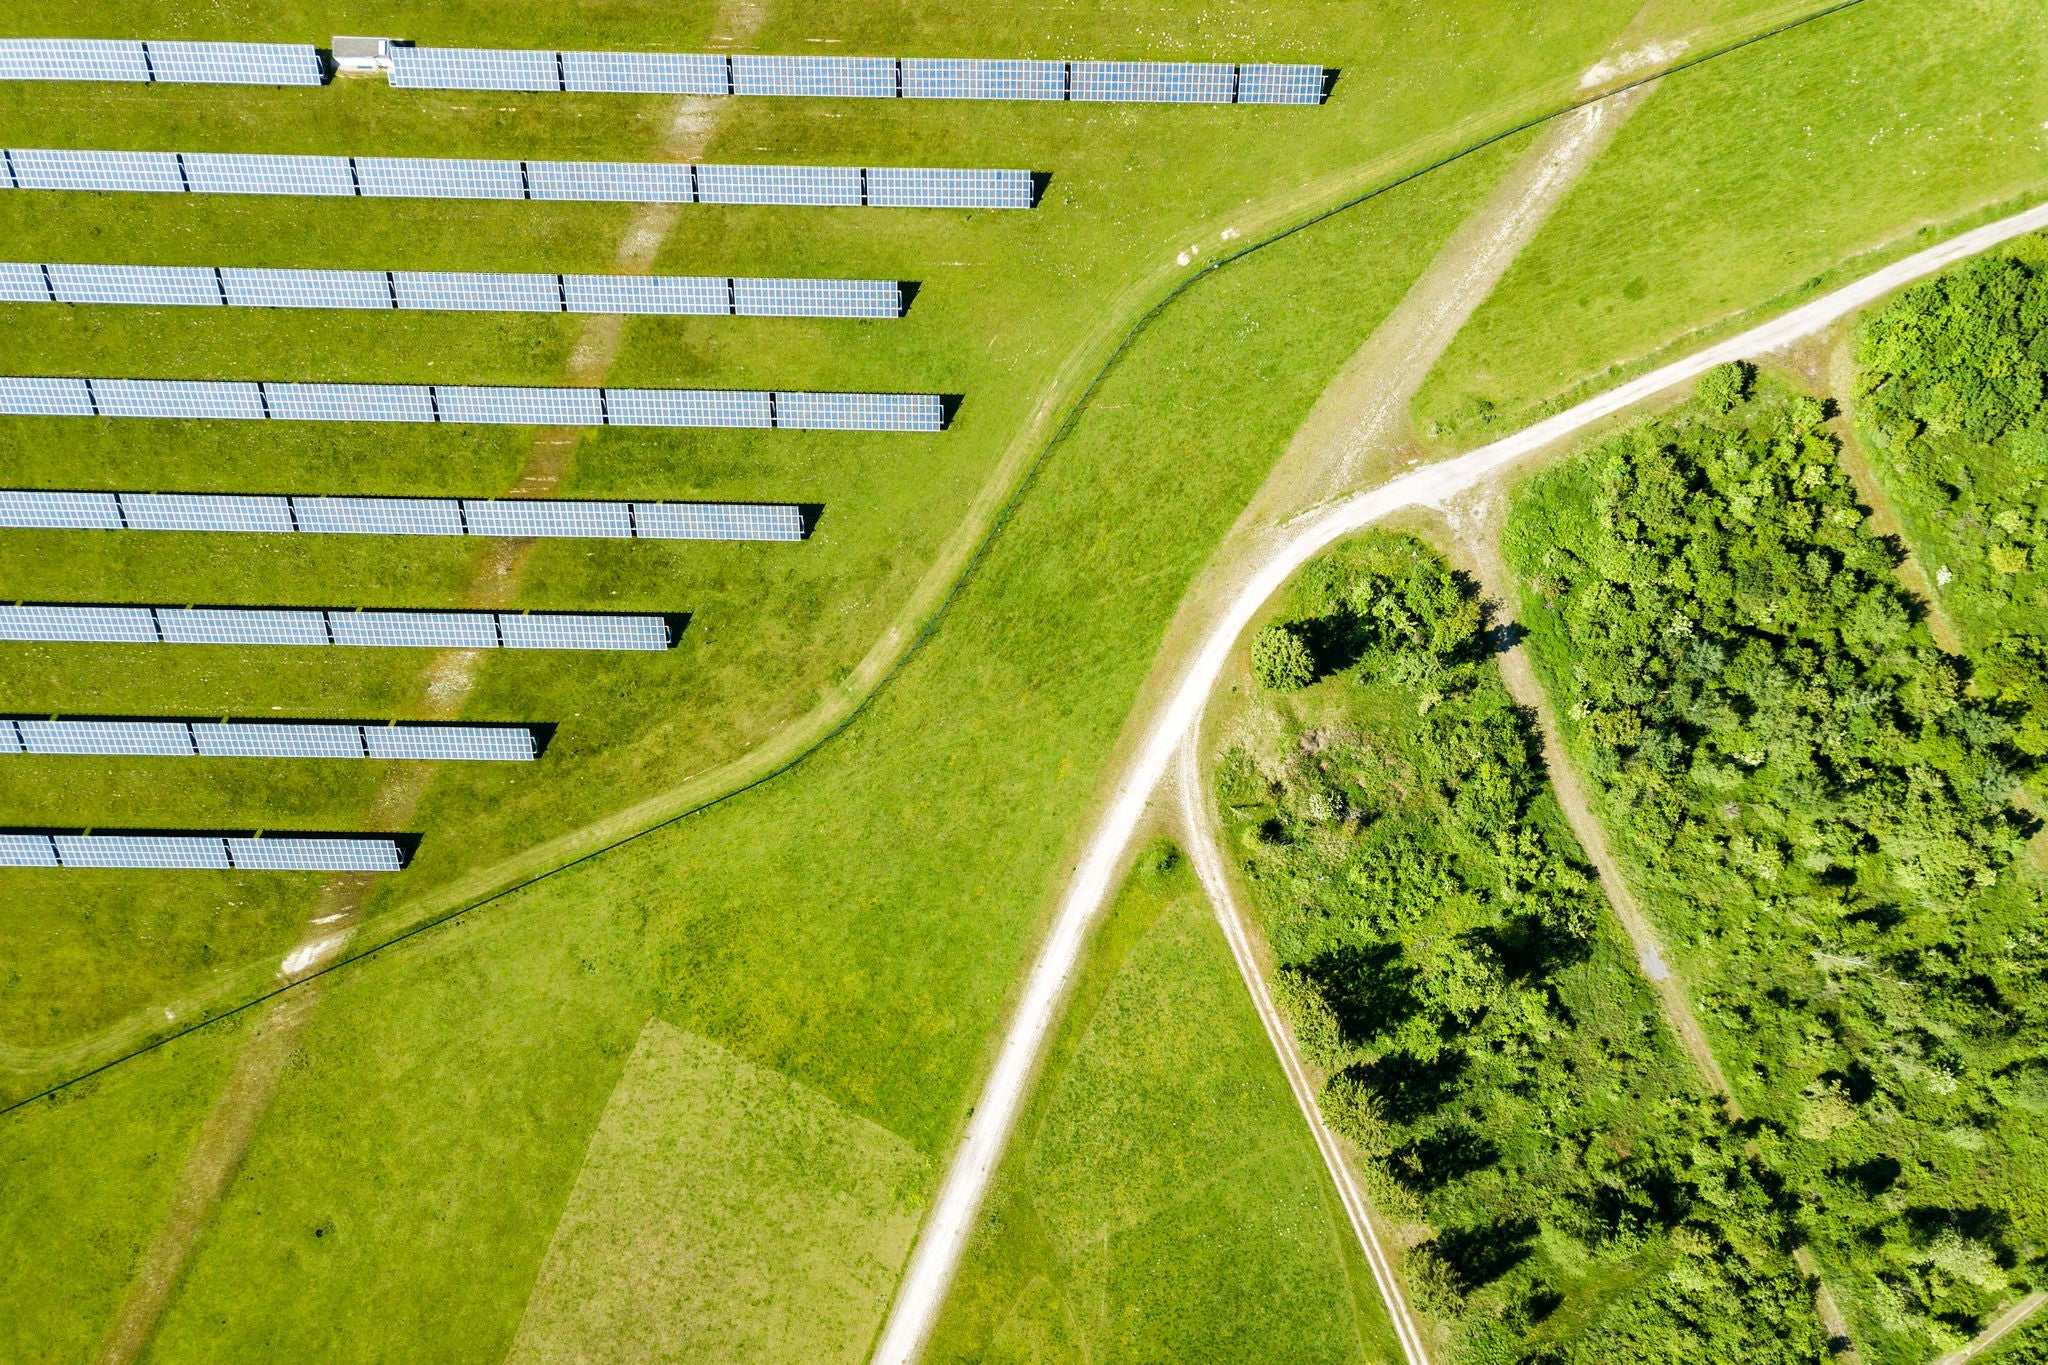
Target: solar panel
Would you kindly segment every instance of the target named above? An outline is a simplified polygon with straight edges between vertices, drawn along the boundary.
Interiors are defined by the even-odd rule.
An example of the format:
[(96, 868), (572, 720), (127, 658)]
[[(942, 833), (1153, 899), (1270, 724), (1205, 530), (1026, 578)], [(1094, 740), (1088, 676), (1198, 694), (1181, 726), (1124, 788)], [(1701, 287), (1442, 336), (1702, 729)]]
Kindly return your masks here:
[(384, 272), (324, 270), (224, 268), (219, 272), (229, 305), (248, 307), (373, 309), (390, 309), (393, 305), (390, 285)]
[(767, 56), (736, 55), (732, 59), (733, 94), (755, 96), (804, 96), (894, 98), (897, 93), (895, 60), (886, 58)]
[(497, 648), (498, 639), (491, 612), (335, 611), (329, 616), (336, 645), (371, 647)]
[(870, 318), (895, 318), (901, 314), (901, 289), (897, 281), (802, 279), (757, 279), (737, 278), (732, 281), (735, 310), (740, 316), (780, 316)]
[(271, 496), (122, 493), (119, 498), (128, 529), (170, 531), (220, 531), (274, 533), (289, 533), (294, 530), (288, 498)]
[(524, 199), (526, 190), (520, 162), (411, 158), (357, 158), (354, 162), (361, 194), (365, 197), (398, 197), (468, 199)]
[(532, 312), (562, 312), (561, 289), (557, 275), (426, 272), (395, 272), (390, 276), (398, 308), (420, 310)]
[(74, 304), (130, 304), (178, 306), (221, 306), (222, 298), (218, 282), (211, 268), (52, 264), (47, 267), (49, 282), (58, 302)]
[(694, 199), (689, 165), (658, 163), (536, 161), (525, 163), (533, 200), (559, 201), (658, 203), (690, 203)]
[(60, 867), (50, 835), (9, 833), (0, 835), (0, 866), (23, 867)]
[(616, 616), (569, 614), (549, 614), (539, 615), (499, 613), (499, 625), (506, 649), (643, 650), (667, 650), (671, 645), (668, 622), (661, 616)]
[(190, 730), (198, 755), (210, 757), (363, 758), (365, 753), (358, 726), (337, 724), (236, 722), (192, 725)]
[(26, 190), (91, 190), (180, 193), (186, 189), (175, 153), (28, 149), (9, 149), (7, 154), (18, 188)]
[(239, 84), (287, 86), (320, 86), (325, 76), (317, 53), (313, 46), (246, 43), (154, 42), (146, 43), (151, 75), (160, 83)]
[(193, 193), (208, 193), (334, 197), (353, 197), (357, 192), (349, 158), (334, 156), (207, 153), (185, 153), (182, 157), (186, 183)]
[(25, 641), (124, 643), (157, 643), (159, 638), (150, 608), (58, 605), (0, 605), (0, 640)]
[(390, 872), (402, 870), (405, 862), (396, 842), (387, 838), (318, 838), (272, 835), (259, 838), (229, 838), (224, 842), (236, 868), (245, 870)]
[(116, 494), (99, 492), (0, 490), (0, 527), (19, 529), (35, 528), (64, 529), (118, 530), (123, 526)]
[(316, 610), (205, 608), (156, 608), (156, 620), (165, 644), (223, 644), (246, 645), (323, 646), (330, 643), (322, 612)]
[(436, 386), (435, 393), (441, 422), (535, 425), (602, 425), (604, 418), (600, 389), (592, 388), (536, 388)]
[(82, 378), (0, 377), (0, 413), (23, 415), (69, 416), (93, 416), (95, 412), (90, 388)]
[(1071, 99), (1077, 101), (1200, 103), (1230, 103), (1233, 97), (1234, 66), (1215, 63), (1117, 62), (1075, 62), (1071, 64)]
[(22, 720), (18, 721), (23, 753), (46, 755), (190, 756), (194, 751), (189, 729), (184, 722), (96, 720)]
[(53, 301), (49, 283), (42, 266), (34, 263), (0, 262), (0, 302), (43, 303)]
[(770, 394), (754, 391), (608, 389), (604, 392), (608, 419), (611, 426), (742, 428), (765, 428), (772, 427)]
[(710, 204), (745, 204), (803, 206), (858, 206), (861, 202), (861, 174), (858, 168), (789, 166), (701, 165), (697, 167), (698, 202)]
[(805, 533), (800, 508), (788, 505), (633, 503), (632, 512), (638, 536), (644, 539), (670, 539), (736, 541), (801, 541)]
[(130, 41), (55, 39), (0, 39), (0, 80), (128, 81), (145, 82), (151, 78), (142, 43)]
[(776, 427), (786, 429), (829, 429), (883, 431), (939, 431), (944, 429), (943, 403), (938, 395), (898, 394), (777, 392), (775, 409)]
[(1066, 97), (1066, 63), (1057, 61), (932, 59), (905, 59), (901, 62), (903, 98), (933, 99), (1026, 100), (1060, 101)]
[(1243, 104), (1319, 105), (1323, 102), (1326, 84), (1325, 69), (1318, 65), (1278, 64), (1247, 64), (1239, 67), (1237, 102)]
[(365, 726), (361, 732), (371, 758), (398, 760), (531, 761), (538, 756), (532, 731), (522, 727), (440, 726), (424, 725)]
[(90, 381), (98, 415), (105, 417), (140, 417), (261, 420), (265, 415), (262, 398), (256, 383), (217, 381), (126, 380), (101, 378)]
[(491, 536), (588, 538), (630, 538), (633, 533), (632, 519), (626, 504), (576, 501), (466, 500), (461, 503), (469, 534)]
[(1032, 206), (1033, 190), (1031, 172), (1023, 170), (900, 168), (869, 168), (866, 172), (866, 202), (873, 207), (904, 207), (1028, 209)]
[(299, 497), (291, 499), (299, 531), (312, 533), (427, 535), (464, 535), (460, 506), (454, 499), (355, 498), (347, 497)]
[(213, 836), (165, 835), (160, 836), (96, 834), (88, 835), (55, 835), (52, 840), (62, 865), (68, 868), (188, 869), (225, 870), (231, 866), (221, 837)]
[(295, 383), (266, 383), (263, 387), (270, 415), (275, 420), (431, 422), (436, 420), (432, 391), (428, 386)]
[(653, 93), (719, 96), (731, 94), (727, 61), (723, 56), (680, 54), (563, 51), (560, 55), (564, 89), (579, 92)]
[(22, 745), (15, 723), (11, 720), (0, 720), (0, 754), (17, 754), (22, 752)]
[(428, 48), (394, 46), (389, 50), (392, 66), (388, 79), (391, 88), (526, 91), (556, 91), (562, 89), (556, 55), (553, 51)]
[(594, 313), (697, 315), (723, 315), (729, 311), (728, 280), (724, 277), (654, 277), (567, 275), (561, 277), (569, 312)]

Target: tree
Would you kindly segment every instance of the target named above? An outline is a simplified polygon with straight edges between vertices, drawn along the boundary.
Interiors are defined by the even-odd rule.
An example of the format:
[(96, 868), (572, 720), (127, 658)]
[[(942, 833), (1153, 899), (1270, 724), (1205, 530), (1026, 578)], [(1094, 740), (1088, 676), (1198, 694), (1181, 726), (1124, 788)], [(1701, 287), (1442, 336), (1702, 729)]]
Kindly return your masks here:
[(1254, 639), (1251, 652), (1251, 665), (1254, 678), (1262, 688), (1279, 691), (1292, 691), (1306, 686), (1315, 680), (1314, 660), (1306, 644), (1295, 631), (1284, 624), (1264, 628)]

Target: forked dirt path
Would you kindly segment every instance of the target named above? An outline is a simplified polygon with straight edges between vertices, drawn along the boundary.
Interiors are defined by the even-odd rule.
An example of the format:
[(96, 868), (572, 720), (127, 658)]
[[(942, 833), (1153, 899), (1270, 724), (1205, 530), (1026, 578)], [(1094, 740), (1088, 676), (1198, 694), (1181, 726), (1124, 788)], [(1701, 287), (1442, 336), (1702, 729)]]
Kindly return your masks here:
[[(95, 1365), (129, 1365), (142, 1354), (196, 1242), (225, 1193), (326, 989), (325, 977), (305, 979), (346, 950), (376, 879), (368, 874), (340, 874), (325, 882), (298, 939), (279, 965), (275, 980), (299, 985), (264, 1007), (181, 1167), (169, 1213), (147, 1247), (94, 1357)], [(538, 543), (529, 539), (486, 540), (465, 587), (464, 606), (483, 610), (509, 606)], [(481, 673), (486, 651), (450, 650), (435, 654), (419, 679), (423, 719), (457, 720)], [(600, 387), (622, 348), (624, 317), (594, 314), (584, 321), (563, 369), (566, 384)], [(579, 428), (540, 428), (508, 497), (546, 497), (553, 493), (572, 466)], [(411, 822), (431, 782), (436, 764), (399, 765), (375, 795), (363, 820), (370, 829), (403, 829)], [(646, 274), (678, 219), (680, 207), (666, 204), (636, 208), (614, 254), (619, 273)], [(677, 101), (660, 153), (667, 160), (694, 161), (705, 151), (726, 101), (691, 96)], [(734, 47), (750, 39), (765, 18), (765, 8), (751, 0), (737, 0), (722, 11), (712, 45)]]

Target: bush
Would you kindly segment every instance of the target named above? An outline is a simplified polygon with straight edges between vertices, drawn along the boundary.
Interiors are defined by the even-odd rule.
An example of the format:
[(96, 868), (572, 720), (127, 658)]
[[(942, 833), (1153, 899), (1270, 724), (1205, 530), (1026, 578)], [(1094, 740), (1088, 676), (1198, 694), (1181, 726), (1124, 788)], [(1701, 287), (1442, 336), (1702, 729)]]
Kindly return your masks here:
[(1264, 628), (1254, 639), (1251, 652), (1251, 667), (1254, 678), (1261, 687), (1277, 691), (1299, 690), (1316, 680), (1315, 661), (1307, 645), (1295, 631), (1285, 624)]

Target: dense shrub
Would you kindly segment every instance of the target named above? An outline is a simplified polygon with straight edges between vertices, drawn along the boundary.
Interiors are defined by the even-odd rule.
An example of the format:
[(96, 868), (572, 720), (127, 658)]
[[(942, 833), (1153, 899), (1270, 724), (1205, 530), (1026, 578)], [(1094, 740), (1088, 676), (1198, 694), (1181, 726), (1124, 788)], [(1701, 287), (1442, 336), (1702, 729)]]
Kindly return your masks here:
[(1270, 690), (1294, 690), (1308, 685), (1315, 680), (1315, 661), (1308, 647), (1297, 633), (1284, 626), (1270, 626), (1260, 631), (1253, 641), (1250, 660), (1253, 677), (1259, 685)]

